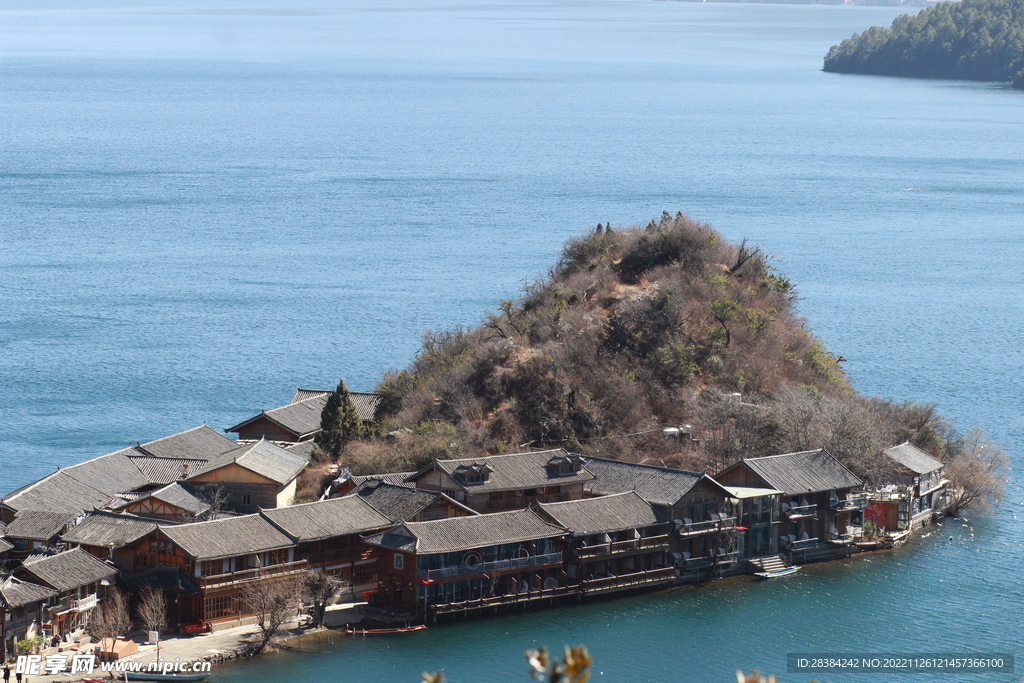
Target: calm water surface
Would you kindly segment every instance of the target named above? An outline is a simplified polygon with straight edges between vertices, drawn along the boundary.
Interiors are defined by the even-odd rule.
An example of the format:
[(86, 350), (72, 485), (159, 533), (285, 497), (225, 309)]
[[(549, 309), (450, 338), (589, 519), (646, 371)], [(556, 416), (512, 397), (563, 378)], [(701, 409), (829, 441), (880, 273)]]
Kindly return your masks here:
[[(471, 324), (553, 263), (564, 240), (602, 221), (628, 226), (677, 209), (713, 224), (731, 239), (751, 238), (798, 284), (810, 326), (838, 353), (859, 390), (897, 400), (934, 402), (963, 428), (982, 424), (1017, 460), (1024, 444), (1022, 209), (1024, 202), (1024, 94), (995, 85), (857, 77), (821, 73), (821, 58), (831, 45), (871, 25), (887, 25), (900, 12), (893, 8), (532, 0), (485, 3), (233, 0), (125, 2), (121, 0), (0, 0), (0, 469), (0, 490), (5, 492), (70, 463), (207, 422), (218, 429), (288, 400), (294, 387), (330, 387), (343, 374), (354, 389), (370, 390), (383, 371), (408, 363), (424, 330)], [(729, 682), (736, 667), (783, 672), (786, 651), (1020, 652), (1024, 631), (1019, 474), (993, 517), (955, 523), (894, 553), (815, 567), (780, 582), (728, 581), (704, 587), (433, 629), (406, 639), (339, 641), (328, 655), (279, 656), (219, 669), (216, 681), (417, 681), (420, 671), (444, 668), (452, 682), (520, 681), (525, 647), (585, 642), (596, 656), (596, 681)], [(823, 681), (890, 681), (884, 674), (818, 677)], [(1018, 676), (967, 676), (976, 681), (1020, 680)]]

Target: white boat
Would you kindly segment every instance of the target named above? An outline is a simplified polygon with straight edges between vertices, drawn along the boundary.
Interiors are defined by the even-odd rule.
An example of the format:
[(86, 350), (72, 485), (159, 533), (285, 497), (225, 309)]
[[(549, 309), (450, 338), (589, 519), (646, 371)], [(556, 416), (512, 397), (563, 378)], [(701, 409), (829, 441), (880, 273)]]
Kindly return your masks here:
[(791, 574), (800, 569), (800, 566), (790, 566), (783, 569), (773, 571), (755, 572), (755, 575), (764, 579), (768, 579), (775, 578)]

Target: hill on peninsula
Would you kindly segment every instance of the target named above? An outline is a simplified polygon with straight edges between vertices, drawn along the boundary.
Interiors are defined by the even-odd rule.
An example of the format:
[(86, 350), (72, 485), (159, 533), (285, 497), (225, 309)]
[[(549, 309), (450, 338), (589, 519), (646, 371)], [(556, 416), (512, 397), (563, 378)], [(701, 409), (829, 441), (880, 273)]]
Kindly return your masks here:
[[(527, 287), (518, 301), (505, 301), (476, 328), (426, 333), (419, 354), (409, 368), (387, 374), (379, 385), (386, 438), (349, 443), (343, 457), (355, 474), (415, 469), (434, 458), (452, 458), (560, 447), (585, 454), (712, 472), (741, 458), (825, 447), (855, 471), (870, 476), (881, 450), (907, 440), (947, 460), (962, 449), (963, 440), (931, 406), (893, 403), (859, 396), (847, 383), (839, 359), (829, 353), (796, 312), (793, 285), (771, 265), (763, 251), (746, 243), (730, 244), (706, 224), (668, 213), (644, 227), (618, 231), (603, 226), (569, 242), (547, 276)], [(699, 443), (664, 433), (664, 428), (685, 426)]]
[(941, 2), (913, 16), (903, 15), (895, 19), (889, 29), (873, 27), (832, 47), (824, 59), (824, 71), (861, 74), (988, 81), (1013, 81), (1015, 87), (1024, 87), (1024, 0), (961, 0), (957, 2)]

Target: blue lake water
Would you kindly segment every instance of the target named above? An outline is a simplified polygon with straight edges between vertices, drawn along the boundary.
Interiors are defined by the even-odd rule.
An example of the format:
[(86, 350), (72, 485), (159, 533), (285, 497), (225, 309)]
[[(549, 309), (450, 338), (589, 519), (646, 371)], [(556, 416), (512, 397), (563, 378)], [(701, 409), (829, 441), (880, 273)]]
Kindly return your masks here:
[[(820, 60), (831, 45), (869, 26), (890, 24), (899, 8), (617, 1), (363, 2), (353, 0), (0, 1), (0, 490), (5, 492), (65, 465), (207, 422), (218, 429), (288, 400), (295, 387), (331, 387), (342, 374), (353, 389), (370, 390), (383, 372), (409, 362), (424, 330), (472, 324), (554, 263), (563, 241), (602, 221), (625, 227), (677, 210), (711, 223), (731, 239), (748, 238), (763, 247), (798, 285), (810, 327), (841, 355), (858, 390), (892, 399), (932, 402), (965, 429), (980, 424), (1018, 460), (1024, 446), (1024, 235), (1024, 94), (998, 85), (823, 74)], [(735, 667), (780, 672), (786, 682), (812, 678), (784, 672), (786, 651), (1016, 652), (1023, 637), (1021, 482), (1016, 472), (1005, 502), (993, 516), (955, 523), (894, 553), (815, 567), (778, 583), (731, 581), (694, 589), (439, 628), (403, 640), (339, 642), (329, 655), (282, 656), (222, 668), (217, 681), (417, 681), (420, 671), (444, 668), (452, 682), (522, 680), (524, 648), (586, 642), (597, 662), (595, 680), (730, 682)], [(819, 680), (889, 682), (886, 674), (824, 675)], [(1019, 680), (1018, 675), (971, 675), (977, 681)]]

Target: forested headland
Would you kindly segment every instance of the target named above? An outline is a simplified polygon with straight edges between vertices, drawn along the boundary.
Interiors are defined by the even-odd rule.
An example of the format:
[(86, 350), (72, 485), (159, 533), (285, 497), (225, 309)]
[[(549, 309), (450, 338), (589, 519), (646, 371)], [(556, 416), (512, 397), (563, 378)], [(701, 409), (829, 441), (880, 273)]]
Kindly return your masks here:
[[(849, 386), (840, 361), (809, 330), (795, 308), (794, 285), (773, 267), (767, 254), (747, 243), (731, 244), (707, 225), (667, 213), (647, 226), (620, 231), (605, 225), (569, 242), (547, 276), (527, 287), (520, 299), (505, 301), (476, 328), (426, 333), (418, 356), (408, 368), (386, 374), (376, 390), (383, 395), (379, 434), (354, 436), (337, 458), (356, 474), (415, 470), (436, 458), (454, 458), (562, 447), (572, 452), (713, 473), (741, 458), (825, 448), (862, 477), (873, 478), (883, 449), (908, 440), (951, 465), (959, 461), (980, 476), (986, 487), (998, 479), (1001, 451), (978, 434), (962, 435), (931, 406), (862, 397)], [(683, 444), (662, 430), (685, 425), (700, 445)]]
[(1012, 81), (1015, 87), (1024, 87), (1024, 0), (961, 0), (957, 2), (946, 1), (924, 10), (915, 16), (903, 15), (895, 19), (889, 29), (873, 27), (832, 47), (824, 59), (824, 70), (828, 72), (984, 81)]

